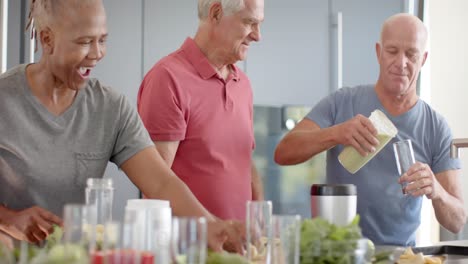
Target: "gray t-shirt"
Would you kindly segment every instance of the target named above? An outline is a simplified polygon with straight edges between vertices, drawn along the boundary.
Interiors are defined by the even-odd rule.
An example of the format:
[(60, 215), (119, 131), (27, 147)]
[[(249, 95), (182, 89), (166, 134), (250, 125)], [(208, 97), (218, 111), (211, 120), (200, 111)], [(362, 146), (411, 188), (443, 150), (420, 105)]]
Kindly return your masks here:
[(56, 116), (48, 111), (32, 93), (26, 79), (25, 70), (27, 65), (19, 65), (0, 76), (0, 203), (11, 209), (23, 209), (36, 205), (47, 209), (61, 217), (64, 203), (85, 203), (86, 178), (102, 178), (109, 159), (118, 166), (143, 149), (153, 144), (137, 113), (124, 96), (101, 84), (97, 79), (91, 79), (78, 93), (72, 105), (61, 116)]
[(379, 153), (354, 175), (346, 171), (337, 158), (343, 149), (344, 145), (338, 145), (328, 151), (327, 156), (327, 182), (340, 184), (349, 183), (357, 185), (357, 211), (360, 215), (363, 234), (377, 244), (414, 245), (415, 241), (415, 233), (420, 223), (422, 198), (413, 198), (402, 194), (401, 187), (397, 181), (399, 176), (392, 145), (396, 141), (407, 139), (412, 141), (416, 161), (420, 161), (429, 165), (434, 173), (460, 168), (460, 163), (458, 159), (451, 159), (449, 155), (452, 136), (450, 129), (443, 117), (434, 111), (428, 104), (421, 100), (407, 112), (398, 116), (392, 116), (384, 109), (377, 96), (372, 85), (349, 88), (343, 88), (319, 102), (307, 116), (322, 128), (329, 127), (346, 121), (359, 114), (369, 117), (373, 110), (378, 109), (384, 112), (398, 129), (398, 134)]

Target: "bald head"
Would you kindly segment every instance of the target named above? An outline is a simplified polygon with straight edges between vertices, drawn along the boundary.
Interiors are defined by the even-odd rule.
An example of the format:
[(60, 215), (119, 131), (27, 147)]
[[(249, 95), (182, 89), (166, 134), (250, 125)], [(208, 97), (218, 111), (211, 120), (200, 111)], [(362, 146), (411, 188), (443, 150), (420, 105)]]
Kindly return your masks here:
[(396, 14), (385, 21), (382, 28), (380, 42), (376, 44), (376, 53), (380, 67), (379, 78), (375, 88), (382, 94), (386, 94), (390, 98), (399, 98), (398, 100), (408, 97), (411, 103), (417, 99), (416, 86), (419, 73), (426, 60), (427, 56), (426, 45), (428, 37), (428, 33), (426, 28), (420, 19), (410, 14)]
[(422, 51), (425, 51), (428, 37), (428, 32), (426, 27), (422, 21), (417, 17), (413, 15), (405, 13), (400, 13), (392, 16), (387, 19), (384, 23), (381, 30), (380, 43), (382, 44), (391, 36), (397, 36), (414, 38), (419, 44)]

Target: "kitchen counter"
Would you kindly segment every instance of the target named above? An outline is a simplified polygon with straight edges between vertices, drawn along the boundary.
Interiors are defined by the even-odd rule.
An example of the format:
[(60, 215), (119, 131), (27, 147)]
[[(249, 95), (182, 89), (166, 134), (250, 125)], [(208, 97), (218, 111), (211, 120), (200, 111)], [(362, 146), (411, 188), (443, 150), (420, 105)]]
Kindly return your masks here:
[[(444, 256), (446, 256), (446, 260), (443, 264), (463, 264), (461, 263), (467, 264), (468, 262), (468, 255), (456, 255), (448, 254)], [(439, 246), (453, 246), (464, 247), (468, 247), (468, 240), (458, 240), (454, 241), (445, 241), (434, 244), (436, 245), (431, 245), (436, 247)], [(463, 252), (466, 253), (465, 249)]]
[[(468, 247), (468, 240), (458, 240), (454, 241), (445, 241), (441, 242), (431, 245), (420, 245), (416, 247), (418, 248), (428, 247), (447, 246), (451, 246)], [(446, 257), (444, 264), (467, 264), (468, 262), (468, 256), (460, 255), (445, 255)], [(394, 253), (395, 258), (396, 258), (400, 257), (398, 256), (403, 253), (405, 249), (404, 247), (388, 246), (376, 246), (376, 252), (392, 250)]]
[(468, 240), (455, 240), (453, 241), (445, 241), (434, 244), (437, 245), (444, 245), (457, 246), (461, 246), (468, 247)]

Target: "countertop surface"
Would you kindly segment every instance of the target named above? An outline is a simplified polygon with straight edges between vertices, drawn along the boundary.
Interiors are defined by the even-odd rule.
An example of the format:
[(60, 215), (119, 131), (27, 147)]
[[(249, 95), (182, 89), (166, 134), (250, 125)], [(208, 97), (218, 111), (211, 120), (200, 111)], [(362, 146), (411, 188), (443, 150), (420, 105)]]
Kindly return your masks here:
[[(467, 264), (468, 262), (468, 256), (460, 255), (452, 255), (448, 254), (450, 255), (446, 255), (447, 258), (444, 264), (463, 264), (461, 263)], [(468, 240), (457, 240), (455, 241), (445, 241), (437, 243), (433, 246), (455, 246), (468, 247)]]
[[(433, 245), (419, 245), (415, 248), (428, 247), (447, 246), (451, 246), (468, 247), (468, 240), (457, 240), (455, 241), (445, 241), (437, 243)], [(461, 255), (452, 255), (448, 254), (450, 255), (445, 255), (446, 259), (444, 263), (445, 264), (468, 264), (468, 254), (467, 256)], [(394, 255), (397, 259), (399, 255), (403, 253), (405, 249), (404, 247), (390, 246), (376, 246), (376, 250), (377, 252), (381, 251), (392, 250), (394, 251)]]
[(442, 245), (459, 246), (463, 246), (468, 247), (468, 240), (457, 240), (453, 241), (446, 241), (440, 242), (434, 245)]
[[(425, 245), (417, 246), (417, 248), (426, 247), (450, 246), (464, 247), (468, 247), (468, 240), (456, 240), (452, 241), (444, 241), (437, 243), (433, 245)], [(468, 264), (468, 255), (457, 255), (447, 254), (443, 256), (447, 257), (444, 263), (445, 264)], [(466, 253), (465, 249), (464, 251), (463, 249), (463, 254)]]

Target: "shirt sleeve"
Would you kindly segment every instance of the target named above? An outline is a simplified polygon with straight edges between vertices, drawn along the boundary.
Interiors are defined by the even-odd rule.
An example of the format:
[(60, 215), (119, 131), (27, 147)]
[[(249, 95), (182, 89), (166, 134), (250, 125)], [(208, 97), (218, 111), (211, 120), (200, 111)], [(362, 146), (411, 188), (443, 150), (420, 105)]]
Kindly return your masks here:
[(134, 155), (146, 148), (154, 145), (149, 136), (136, 110), (131, 105), (126, 97), (122, 95), (119, 106), (120, 112), (118, 130), (114, 146), (110, 160), (116, 164), (119, 168), (126, 161)]
[(185, 139), (187, 125), (188, 109), (185, 104), (187, 101), (183, 93), (184, 91), (179, 87), (176, 76), (165, 66), (161, 64), (155, 66), (145, 77), (140, 87), (138, 98), (138, 111), (144, 124), (148, 131), (150, 136), (153, 141), (179, 141)]
[(313, 121), (321, 128), (326, 128), (334, 125), (335, 121), (336, 111), (336, 107), (335, 107), (338, 94), (334, 93), (324, 98), (315, 105), (312, 109), (305, 117)]
[(437, 123), (436, 132), (437, 130), (439, 135), (433, 136), (433, 142), (432, 147), (433, 157), (431, 169), (436, 174), (444, 171), (457, 169), (461, 169), (461, 164), (459, 159), (454, 159), (450, 157), (450, 151), (451, 143), (453, 138), (451, 130), (444, 118), (440, 117)]

